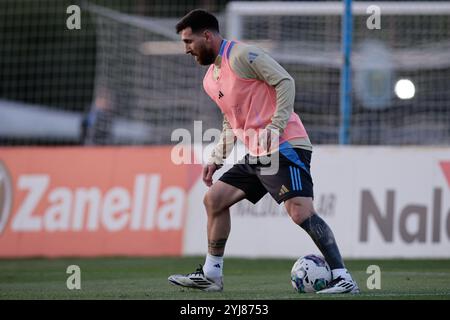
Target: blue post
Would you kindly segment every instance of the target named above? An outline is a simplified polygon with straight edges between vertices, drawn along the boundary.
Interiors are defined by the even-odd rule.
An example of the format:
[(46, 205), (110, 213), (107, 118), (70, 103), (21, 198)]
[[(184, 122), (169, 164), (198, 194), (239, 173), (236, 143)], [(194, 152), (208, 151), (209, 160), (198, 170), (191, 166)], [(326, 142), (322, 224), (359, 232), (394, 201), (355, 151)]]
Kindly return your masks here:
[(352, 90), (351, 79), (352, 74), (351, 71), (351, 61), (352, 39), (352, 31), (353, 27), (352, 18), (352, 0), (344, 0), (344, 13), (342, 19), (342, 44), (343, 64), (341, 70), (340, 102), (341, 118), (339, 137), (339, 144), (350, 144), (350, 126), (352, 107), (352, 103), (351, 94)]

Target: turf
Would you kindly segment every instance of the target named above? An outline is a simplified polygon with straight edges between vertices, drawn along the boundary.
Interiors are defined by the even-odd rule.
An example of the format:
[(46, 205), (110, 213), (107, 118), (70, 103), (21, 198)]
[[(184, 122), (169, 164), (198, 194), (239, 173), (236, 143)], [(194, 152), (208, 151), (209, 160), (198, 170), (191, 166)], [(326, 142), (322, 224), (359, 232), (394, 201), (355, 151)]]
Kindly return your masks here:
[[(362, 291), (360, 295), (333, 295), (319, 296), (315, 294), (298, 294), (293, 291), (290, 282), (290, 270), (294, 262), (292, 259), (248, 259), (226, 258), (225, 263), (225, 291), (220, 293), (207, 293), (190, 289), (186, 290), (170, 285), (167, 280), (168, 275), (175, 273), (185, 273), (193, 271), (199, 262), (204, 262), (202, 257), (174, 258), (118, 258), (48, 259), (0, 259), (0, 299), (140, 299), (188, 300), (197, 299), (233, 299), (248, 300), (257, 299), (270, 300), (281, 299), (285, 300), (300, 299), (399, 299), (404, 300), (417, 299), (450, 300), (450, 260), (347, 260), (346, 264)], [(81, 290), (69, 290), (66, 285), (67, 278), (71, 275), (66, 272), (68, 265), (78, 265), (81, 270)], [(368, 265), (378, 265), (381, 270), (381, 289), (368, 290), (366, 283), (369, 276), (366, 272)]]

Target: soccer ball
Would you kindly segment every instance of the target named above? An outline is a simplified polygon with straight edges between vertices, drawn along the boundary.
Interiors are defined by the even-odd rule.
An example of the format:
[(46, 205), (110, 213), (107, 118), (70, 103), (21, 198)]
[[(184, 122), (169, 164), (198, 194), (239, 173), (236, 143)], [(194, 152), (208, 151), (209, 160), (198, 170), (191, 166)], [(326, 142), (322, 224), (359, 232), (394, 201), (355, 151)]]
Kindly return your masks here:
[(313, 254), (309, 254), (298, 259), (293, 266), (291, 272), (291, 282), (294, 290), (300, 293), (307, 293), (316, 292), (326, 288), (331, 280), (332, 276), (330, 268), (326, 261), (321, 257)]

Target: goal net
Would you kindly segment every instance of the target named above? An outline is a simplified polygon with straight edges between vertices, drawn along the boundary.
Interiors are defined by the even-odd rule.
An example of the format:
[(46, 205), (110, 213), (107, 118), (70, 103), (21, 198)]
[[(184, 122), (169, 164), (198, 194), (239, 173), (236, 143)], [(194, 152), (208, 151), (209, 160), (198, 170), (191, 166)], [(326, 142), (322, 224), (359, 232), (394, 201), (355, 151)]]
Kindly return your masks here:
[[(81, 30), (69, 30), (66, 26), (68, 1), (48, 0), (32, 1), (2, 0), (0, 7), (0, 144), (74, 144), (79, 142), (98, 145), (119, 144), (172, 144), (171, 134), (175, 129), (184, 128), (194, 135), (194, 121), (201, 121), (203, 132), (211, 128), (221, 129), (221, 112), (202, 90), (202, 79), (206, 70), (186, 54), (175, 28), (178, 19), (192, 8), (200, 6), (200, 2), (172, 1), (126, 2), (132, 10), (125, 10), (115, 2), (93, 0), (81, 3)], [(367, 2), (353, 1), (352, 98), (350, 144), (387, 145), (450, 145), (450, 2)], [(343, 2), (297, 2), (287, 1), (275, 2), (241, 1), (223, 2), (203, 1), (218, 16), (222, 34), (230, 39), (252, 42), (266, 50), (286, 68), (296, 81), (295, 111), (299, 114), (314, 144), (335, 144), (339, 142), (340, 110), (340, 77), (342, 62), (341, 18), (343, 13)], [(379, 26), (371, 17), (377, 9), (380, 13)], [(108, 4), (110, 9), (98, 4)]]
[[(350, 133), (350, 144), (440, 144), (449, 145), (450, 135), (450, 2), (367, 2), (353, 1), (352, 107)], [(227, 15), (228, 37), (258, 42), (282, 64), (293, 76), (296, 81), (296, 100), (295, 109), (302, 119), (314, 143), (338, 143), (340, 116), (340, 73), (343, 62), (341, 30), (343, 7), (342, 2), (233, 2), (228, 5)]]
[[(103, 144), (113, 143), (140, 144), (172, 144), (171, 134), (175, 129), (184, 128), (193, 134), (194, 121), (201, 121), (209, 126), (220, 127), (220, 113), (207, 96), (202, 91), (202, 79), (206, 68), (199, 67), (192, 58), (184, 54), (184, 48), (175, 30), (176, 19), (169, 19), (135, 16), (122, 13), (91, 4), (88, 8), (94, 18), (97, 34), (97, 60), (94, 96), (100, 104), (104, 103), (107, 115), (103, 117), (103, 123), (98, 122), (87, 135), (88, 143)], [(92, 107), (99, 109), (99, 103), (94, 103)], [(113, 134), (108, 135), (104, 130), (108, 130)]]

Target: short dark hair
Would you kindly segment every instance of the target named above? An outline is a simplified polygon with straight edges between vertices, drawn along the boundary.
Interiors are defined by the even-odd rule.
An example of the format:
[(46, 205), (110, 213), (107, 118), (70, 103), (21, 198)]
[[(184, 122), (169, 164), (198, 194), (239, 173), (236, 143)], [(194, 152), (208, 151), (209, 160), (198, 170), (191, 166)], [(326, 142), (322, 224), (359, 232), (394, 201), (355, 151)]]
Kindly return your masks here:
[(176, 28), (177, 33), (179, 33), (186, 28), (191, 27), (193, 33), (202, 32), (200, 31), (209, 30), (219, 32), (219, 26), (218, 21), (216, 17), (210, 13), (202, 9), (196, 9), (191, 11), (187, 14), (177, 23)]

